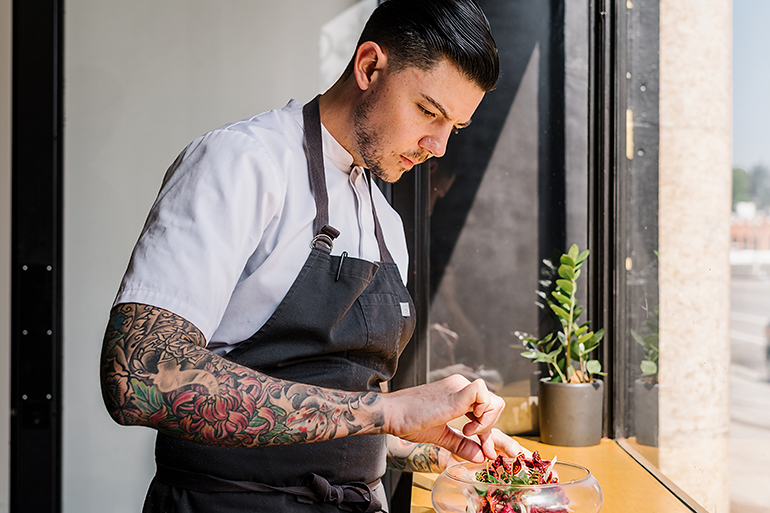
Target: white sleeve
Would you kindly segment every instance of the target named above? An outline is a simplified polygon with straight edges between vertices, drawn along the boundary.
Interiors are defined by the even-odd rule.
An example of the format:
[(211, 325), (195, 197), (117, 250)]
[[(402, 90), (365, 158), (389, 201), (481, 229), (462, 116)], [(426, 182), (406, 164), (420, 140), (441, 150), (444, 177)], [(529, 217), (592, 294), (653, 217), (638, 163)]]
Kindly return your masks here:
[(169, 169), (134, 250), (114, 304), (131, 302), (148, 304), (169, 310), (195, 325), (208, 341), (218, 326), (237, 282), (249, 257), (255, 250), (269, 222), (279, 216), (287, 187), (285, 175), (275, 164), (273, 159), (256, 138), (236, 131), (218, 130), (205, 135), (190, 144)]

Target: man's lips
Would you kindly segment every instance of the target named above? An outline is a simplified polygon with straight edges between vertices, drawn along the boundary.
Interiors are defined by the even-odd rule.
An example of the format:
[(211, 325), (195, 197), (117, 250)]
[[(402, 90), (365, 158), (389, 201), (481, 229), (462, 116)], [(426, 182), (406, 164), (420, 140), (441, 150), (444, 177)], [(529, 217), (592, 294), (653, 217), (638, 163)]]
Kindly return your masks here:
[(414, 166), (415, 164), (416, 163), (403, 155), (400, 155), (402, 162), (405, 166), (408, 169)]

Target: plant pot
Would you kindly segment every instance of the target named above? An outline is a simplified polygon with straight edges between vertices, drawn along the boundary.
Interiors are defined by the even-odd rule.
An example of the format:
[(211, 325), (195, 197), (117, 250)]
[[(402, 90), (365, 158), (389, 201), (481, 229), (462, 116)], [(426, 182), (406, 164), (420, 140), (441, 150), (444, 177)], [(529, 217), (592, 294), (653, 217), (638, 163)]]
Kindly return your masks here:
[(602, 437), (603, 401), (604, 402), (603, 384), (602, 380), (596, 380), (592, 383), (570, 384), (552, 382), (547, 378), (540, 381), (539, 396), (539, 415), (540, 437), (542, 442), (550, 445), (576, 447), (598, 445)]
[(634, 432), (637, 443), (647, 446), (658, 447), (658, 384), (647, 383), (642, 379), (637, 379), (634, 383)]

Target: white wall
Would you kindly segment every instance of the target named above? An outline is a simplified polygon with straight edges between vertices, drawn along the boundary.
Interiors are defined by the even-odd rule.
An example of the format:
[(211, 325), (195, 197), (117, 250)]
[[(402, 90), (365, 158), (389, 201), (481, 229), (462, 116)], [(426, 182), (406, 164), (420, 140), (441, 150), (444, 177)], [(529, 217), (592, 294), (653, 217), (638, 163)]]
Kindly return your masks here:
[(10, 150), (11, 110), (11, 0), (0, 0), (0, 420), (0, 495), (0, 513), (8, 512), (9, 483), (10, 393), (10, 261), (11, 229), (10, 217), (11, 203), (11, 154)]
[[(101, 340), (112, 301), (134, 243), (168, 165), (192, 138), (210, 129), (286, 103), (292, 97), (305, 102), (318, 92), (320, 27), (352, 5), (355, 0), (221, 0), (217, 3), (200, 0), (131, 1), (71, 0), (66, 3), (65, 32), (65, 69), (64, 356), (64, 511), (71, 513), (137, 513), (154, 470), (152, 459), (153, 432), (143, 428), (123, 428), (112, 423), (102, 405), (98, 386), (98, 363)], [(0, 184), (0, 237), (5, 237), (5, 187)], [(4, 64), (6, 30), (0, 29), (0, 65)], [(8, 274), (5, 260), (0, 259), (0, 281)], [(5, 159), (0, 164), (0, 179), (5, 179)], [(0, 0), (4, 12), (11, 0)], [(0, 296), (0, 308), (6, 309), (7, 302)]]

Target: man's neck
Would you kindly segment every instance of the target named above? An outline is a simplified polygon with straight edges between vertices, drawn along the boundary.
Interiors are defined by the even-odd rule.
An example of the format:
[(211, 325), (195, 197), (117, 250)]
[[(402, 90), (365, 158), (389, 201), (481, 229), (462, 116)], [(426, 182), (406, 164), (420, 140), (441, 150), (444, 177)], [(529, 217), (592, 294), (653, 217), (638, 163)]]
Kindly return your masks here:
[(319, 106), (321, 121), (325, 128), (344, 149), (353, 156), (354, 165), (363, 165), (355, 144), (353, 122), (353, 111), (355, 104), (355, 99), (349, 90), (349, 84), (340, 80), (319, 97)]

